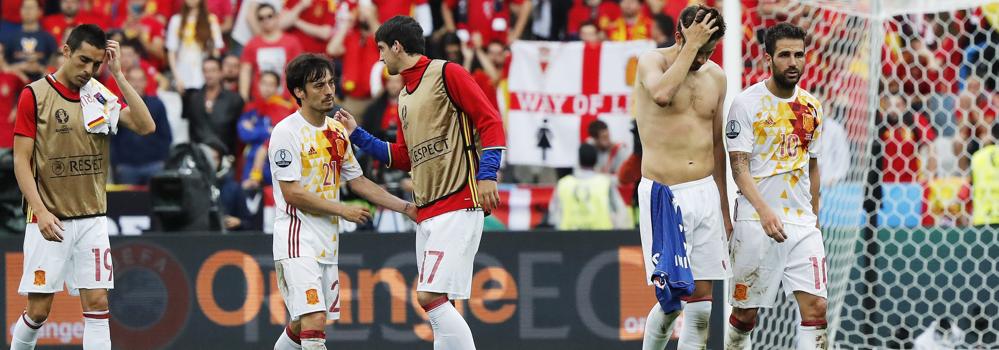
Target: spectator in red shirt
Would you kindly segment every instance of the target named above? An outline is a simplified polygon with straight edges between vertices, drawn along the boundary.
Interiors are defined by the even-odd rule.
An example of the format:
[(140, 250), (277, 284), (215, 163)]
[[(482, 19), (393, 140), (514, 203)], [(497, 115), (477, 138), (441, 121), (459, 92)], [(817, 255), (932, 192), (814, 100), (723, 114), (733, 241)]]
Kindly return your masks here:
[(498, 108), (498, 90), (500, 83), (506, 79), (505, 68), (508, 55), (507, 47), (502, 42), (494, 41), (484, 46), (481, 35), (472, 35), (471, 47), (466, 46), (464, 66), (471, 73), (473, 78), (486, 95), (490, 100), (494, 107)]
[(93, 23), (96, 21), (84, 14), (80, 13), (80, 0), (63, 0), (59, 3), (61, 12), (46, 16), (42, 20), (42, 27), (58, 41), (61, 43), (67, 29), (71, 28), (83, 23)]
[[(878, 116), (881, 125), (879, 134), (883, 145), (881, 166), (882, 166), (882, 181), (890, 183), (901, 182), (916, 182), (928, 180), (926, 176), (936, 167), (932, 144), (936, 137), (936, 133), (926, 118), (920, 114), (916, 114), (901, 95), (890, 95), (881, 99), (881, 109)], [(925, 154), (925, 165), (921, 160)]]
[(125, 7), (127, 0), (90, 0), (83, 3), (82, 11), (87, 16), (96, 20), (98, 25), (105, 28), (111, 27), (115, 24), (120, 23), (122, 18), (126, 15)]
[(21, 6), (22, 0), (4, 0), (0, 2), (0, 20), (13, 24), (21, 23), (21, 16), (19, 10)]
[(143, 56), (158, 68), (165, 67), (166, 56), (165, 41), (165, 27), (163, 22), (153, 15), (147, 14), (145, 10), (146, 4), (146, 0), (129, 0), (127, 14), (116, 27), (122, 29), (126, 38), (137, 40), (141, 43), (144, 54)]
[[(278, 25), (278, 19), (276, 9), (269, 4), (261, 4), (257, 7), (256, 16), (260, 23), (261, 33), (248, 42), (242, 53), (239, 80), (239, 93), (244, 100), (249, 101), (251, 96), (255, 98), (259, 96), (259, 92), (253, 88), (253, 82), (259, 80), (260, 72), (267, 70), (277, 72), (284, 72), (286, 64), (295, 57), (304, 52), (302, 45), (296, 37), (281, 31)], [(279, 93), (286, 96), (290, 96), (282, 83)]]
[(467, 29), (469, 36), (464, 39), (466, 40), (474, 33), (481, 33), (485, 42), (497, 40), (509, 43), (522, 37), (532, 10), (532, 0), (442, 0), (441, 5), (441, 14), (443, 18), (446, 32), (455, 32), (460, 29)]
[(207, 10), (218, 18), (221, 23), (220, 27), (223, 33), (226, 34), (230, 33), (234, 24), (235, 11), (232, 0), (205, 0)]
[(604, 29), (608, 40), (613, 41), (621, 41), (651, 39), (652, 23), (652, 19), (643, 9), (643, 5), (641, 0), (622, 0), (620, 4), (621, 10), (621, 17), (611, 21)]
[[(14, 123), (16, 118), (15, 107), (19, 93), (23, 87), (28, 82), (26, 76), (10, 68), (1, 54), (0, 56), (0, 149), (10, 149), (13, 145), (13, 133)], [(3, 52), (3, 46), (0, 42), (0, 52)]]
[(585, 22), (593, 22), (597, 27), (601, 31), (621, 16), (621, 10), (618, 4), (612, 1), (592, 0), (576, 0), (568, 15), (567, 32), (569, 35), (575, 37), (580, 34), (580, 31)]
[(372, 100), (371, 81), (373, 73), (380, 76), (380, 72), (373, 72), (373, 68), (379, 60), (377, 45), (374, 39), (374, 34), (379, 25), (377, 10), (373, 7), (363, 7), (352, 13), (349, 17), (338, 22), (336, 33), (326, 49), (326, 53), (341, 60), (343, 71), (341, 77), (342, 90), (345, 96), (343, 107), (354, 113), (362, 114)]
[(423, 29), (424, 36), (429, 36), (433, 28), (433, 20), (430, 7), (427, 0), (373, 0), (373, 5), (377, 8), (379, 24), (397, 15), (414, 17)]
[[(294, 0), (286, 0), (280, 19), (280, 29), (286, 31), (297, 38), (306, 52), (324, 52), (329, 41), (334, 34), (336, 22), (346, 17), (351, 10), (350, 1)], [(289, 62), (295, 56), (287, 58)]]

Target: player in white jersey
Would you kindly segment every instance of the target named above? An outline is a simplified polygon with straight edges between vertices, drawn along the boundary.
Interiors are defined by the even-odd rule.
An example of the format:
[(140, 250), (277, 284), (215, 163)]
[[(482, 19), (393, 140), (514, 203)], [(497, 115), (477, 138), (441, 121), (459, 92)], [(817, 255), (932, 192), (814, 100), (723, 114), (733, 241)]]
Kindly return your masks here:
[(273, 248), (278, 287), (293, 319), (283, 332), (275, 345), (275, 349), (325, 349), (325, 321), (339, 319), (338, 246), (338, 225), (341, 218), (357, 223), (364, 223), (371, 215), (366, 208), (338, 203), (341, 184), (348, 184), (351, 191), (377, 205), (415, 217), (416, 206), (392, 195), (364, 177), (351, 148), (344, 126), (327, 115), (334, 109), (334, 71), (331, 62), (322, 56), (308, 54), (297, 57), (289, 63), (285, 74), (289, 90), (293, 93), (301, 109), (278, 123), (272, 132), (269, 148), (276, 211)]
[(755, 324), (758, 308), (772, 307), (782, 284), (786, 294), (795, 296), (802, 321), (798, 328), (797, 349), (827, 349), (826, 324), (826, 260), (822, 237), (817, 224), (819, 185), (818, 153), (823, 115), (819, 101), (796, 85), (805, 67), (805, 30), (790, 24), (782, 23), (768, 29), (765, 39), (766, 59), (770, 64), (772, 75), (769, 79), (751, 86), (734, 99), (725, 129), (733, 176), (741, 194), (736, 200), (734, 232), (731, 244), (731, 259), (734, 275), (730, 289), (730, 302), (733, 308), (726, 345), (726, 349), (743, 349)]

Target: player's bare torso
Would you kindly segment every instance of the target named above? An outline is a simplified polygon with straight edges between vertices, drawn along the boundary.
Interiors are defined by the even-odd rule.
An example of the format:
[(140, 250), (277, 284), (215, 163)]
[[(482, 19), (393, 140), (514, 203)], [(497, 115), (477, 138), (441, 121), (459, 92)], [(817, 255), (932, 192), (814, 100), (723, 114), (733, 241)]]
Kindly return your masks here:
[(708, 61), (697, 72), (689, 72), (668, 106), (661, 107), (655, 103), (648, 89), (643, 83), (645, 74), (663, 74), (669, 67), (679, 52), (679, 45), (646, 53), (643, 59), (654, 58), (662, 70), (649, 72), (640, 70), (633, 96), (637, 122), (643, 149), (642, 176), (667, 185), (674, 185), (704, 178), (712, 174), (714, 165), (713, 144), (713, 123), (718, 113), (719, 100), (725, 90), (723, 72), (717, 64)]

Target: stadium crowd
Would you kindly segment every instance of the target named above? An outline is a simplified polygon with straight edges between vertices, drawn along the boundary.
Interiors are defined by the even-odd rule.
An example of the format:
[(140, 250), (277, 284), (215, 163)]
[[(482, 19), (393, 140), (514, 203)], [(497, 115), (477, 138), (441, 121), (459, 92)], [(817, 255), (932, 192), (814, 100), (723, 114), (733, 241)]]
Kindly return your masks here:
[[(217, 170), (228, 229), (249, 228), (244, 200), (271, 184), (266, 152), (271, 127), (298, 108), (284, 84), (284, 67), (293, 57), (306, 52), (327, 53), (337, 66), (339, 104), (360, 118), (363, 127), (382, 139), (394, 139), (400, 123), (396, 106), (402, 78), (385, 74), (373, 36), (380, 23), (396, 15), (414, 16), (424, 28), (428, 56), (463, 64), (494, 103), (505, 99), (503, 87), (510, 59), (509, 44), (516, 40), (580, 40), (589, 44), (602, 41), (653, 40), (660, 47), (673, 45), (677, 14), (689, 4), (721, 5), (719, 0), (244, 0), (4, 0), (0, 9), (0, 148), (10, 148), (18, 96), (25, 84), (55, 70), (62, 58), (61, 44), (78, 23), (97, 23), (121, 43), (123, 71), (147, 104), (158, 126), (155, 134), (143, 138), (123, 130), (112, 142), (113, 183), (144, 186), (168, 165), (172, 146), (189, 141), (207, 145)], [(882, 145), (877, 154), (881, 182), (914, 184), (922, 188), (923, 225), (971, 225), (973, 156), (985, 146), (997, 143), (996, 119), (999, 109), (996, 17), (982, 8), (950, 14), (910, 15), (893, 19), (885, 37), (877, 133)], [(762, 29), (787, 19), (809, 30), (811, 43), (809, 65), (801, 84), (827, 102), (827, 121), (847, 142), (832, 145), (835, 156), (824, 160), (823, 185), (863, 177), (847, 170), (864, 166), (851, 158), (866, 137), (867, 122), (853, 96), (838, 95), (830, 87), (854, 84), (865, 72), (836, 77), (840, 84), (827, 84), (830, 70), (863, 50), (844, 49), (836, 38), (850, 29), (851, 17), (826, 11), (802, 11), (791, 0), (743, 0), (744, 87), (763, 79), (769, 74), (762, 62)], [(611, 140), (607, 128), (598, 121), (588, 127), (587, 171), (605, 174), (624, 185), (636, 183), (640, 173), (640, 148), (626, 149), (624, 140)], [(413, 188), (405, 173), (385, 168), (362, 156), (365, 173), (397, 194), (406, 194)], [(573, 170), (542, 169), (551, 176), (529, 176), (512, 166), (502, 172), (506, 183), (544, 182), (550, 185)], [(99, 79), (113, 91), (120, 91), (110, 75)], [(712, 59), (720, 64), (723, 50), (717, 49)], [(624, 203), (631, 203), (631, 194), (623, 190)], [(607, 205), (621, 206), (616, 199)], [(841, 54), (846, 60), (830, 59)]]

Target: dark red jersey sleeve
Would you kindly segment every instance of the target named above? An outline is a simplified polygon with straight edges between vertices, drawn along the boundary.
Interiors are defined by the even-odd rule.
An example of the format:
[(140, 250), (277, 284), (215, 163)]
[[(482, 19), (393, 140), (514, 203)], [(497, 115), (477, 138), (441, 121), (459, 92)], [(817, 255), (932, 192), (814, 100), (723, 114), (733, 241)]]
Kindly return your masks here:
[(34, 95), (32, 89), (25, 87), (19, 97), (16, 114), (16, 118), (14, 128), (14, 134), (35, 139), (37, 129), (36, 120), (36, 104)]

